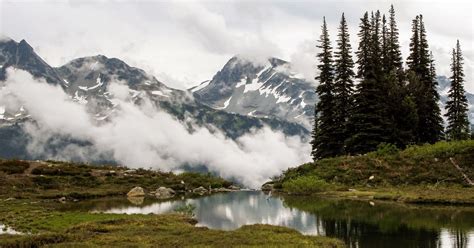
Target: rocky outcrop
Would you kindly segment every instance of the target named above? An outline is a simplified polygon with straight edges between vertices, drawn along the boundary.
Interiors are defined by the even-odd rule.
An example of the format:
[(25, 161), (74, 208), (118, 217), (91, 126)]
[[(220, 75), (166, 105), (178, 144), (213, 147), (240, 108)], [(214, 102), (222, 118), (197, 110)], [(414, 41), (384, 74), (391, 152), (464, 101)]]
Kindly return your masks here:
[(208, 193), (208, 190), (201, 186), (200, 187), (193, 189), (193, 193), (199, 194), (202, 195)]
[(176, 192), (173, 189), (164, 187), (160, 187), (156, 190), (155, 195), (156, 197), (160, 199), (164, 199), (171, 198), (175, 195)]
[(144, 197), (145, 195), (144, 189), (141, 187), (134, 187), (134, 188), (130, 190), (127, 194), (128, 197)]

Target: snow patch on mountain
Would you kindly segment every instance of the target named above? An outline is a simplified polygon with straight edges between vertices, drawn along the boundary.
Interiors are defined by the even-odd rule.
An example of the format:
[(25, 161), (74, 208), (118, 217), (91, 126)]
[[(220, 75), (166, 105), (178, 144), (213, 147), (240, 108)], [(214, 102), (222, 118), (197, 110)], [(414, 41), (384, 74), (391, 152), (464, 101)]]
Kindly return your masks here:
[(314, 107), (317, 97), (311, 83), (300, 78), (291, 68), (291, 64), (285, 61), (275, 58), (270, 58), (265, 64), (255, 64), (251, 61), (240, 57), (233, 57), (213, 78), (206, 86), (195, 91), (196, 87), (190, 89), (198, 100), (215, 109), (222, 109), (228, 112), (265, 118), (275, 118), (298, 124), (309, 130), (311, 129), (311, 124), (314, 112)]
[(207, 86), (210, 82), (210, 80), (207, 80), (203, 82), (196, 86), (189, 89), (192, 92), (198, 91), (202, 89)]

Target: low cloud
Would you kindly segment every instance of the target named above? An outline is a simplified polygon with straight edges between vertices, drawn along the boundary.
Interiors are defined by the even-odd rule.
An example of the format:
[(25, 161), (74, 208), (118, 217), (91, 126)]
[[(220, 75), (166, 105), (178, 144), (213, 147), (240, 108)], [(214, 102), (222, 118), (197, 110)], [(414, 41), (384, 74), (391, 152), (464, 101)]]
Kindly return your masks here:
[(34, 155), (48, 152), (43, 149), (58, 136), (90, 142), (90, 146), (84, 147), (72, 144), (64, 146), (62, 150), (54, 154), (47, 154), (54, 159), (80, 159), (86, 161), (110, 157), (116, 161), (127, 166), (159, 169), (168, 171), (179, 170), (182, 165), (205, 165), (209, 170), (227, 178), (234, 178), (251, 187), (258, 187), (270, 177), (279, 174), (282, 170), (310, 160), (309, 153), (309, 145), (301, 141), (299, 137), (287, 137), (280, 132), (275, 132), (267, 127), (254, 131), (235, 140), (228, 139), (220, 132), (211, 133), (208, 129), (200, 128), (191, 133), (177, 120), (168, 114), (155, 108), (149, 100), (145, 99), (141, 105), (133, 104), (124, 92), (127, 86), (117, 83), (111, 83), (111, 91), (116, 95), (114, 101), (120, 105), (108, 123), (97, 124), (85, 107), (75, 102), (59, 87), (48, 84), (43, 80), (34, 80), (29, 73), (19, 70), (8, 70), (8, 76), (4, 86), (0, 88), (0, 96), (9, 95), (8, 101), (0, 97), (0, 105), (22, 104), (37, 123), (25, 125), (24, 130), (32, 137), (28, 149)]

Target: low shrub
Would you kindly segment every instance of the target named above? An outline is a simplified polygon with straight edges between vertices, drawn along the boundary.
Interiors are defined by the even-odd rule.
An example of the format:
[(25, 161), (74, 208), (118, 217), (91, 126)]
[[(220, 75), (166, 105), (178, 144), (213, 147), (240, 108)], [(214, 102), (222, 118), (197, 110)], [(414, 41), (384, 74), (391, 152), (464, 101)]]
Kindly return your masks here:
[(60, 186), (60, 184), (53, 179), (55, 178), (40, 176), (38, 176), (33, 178), (33, 183), (44, 189), (58, 189)]
[(22, 161), (18, 160), (8, 160), (10, 161), (5, 161), (0, 163), (0, 171), (1, 171), (7, 174), (20, 174), (24, 172), (28, 167), (29, 169), (29, 163), (27, 162)]
[(309, 176), (303, 176), (292, 179), (289, 180), (284, 182), (282, 186), (285, 191), (289, 193), (302, 194), (310, 194), (316, 192), (320, 192), (329, 189), (330, 185), (324, 180), (312, 175), (307, 175)]
[(61, 176), (72, 176), (81, 175), (86, 176), (90, 174), (90, 168), (81, 168), (80, 166), (62, 165), (58, 166), (58, 165), (51, 166), (43, 165), (32, 170), (32, 174), (36, 175), (40, 175)]
[(399, 153), (400, 151), (394, 144), (386, 143), (382, 143), (377, 146), (377, 150), (368, 154), (370, 156), (382, 157), (387, 156), (395, 155)]

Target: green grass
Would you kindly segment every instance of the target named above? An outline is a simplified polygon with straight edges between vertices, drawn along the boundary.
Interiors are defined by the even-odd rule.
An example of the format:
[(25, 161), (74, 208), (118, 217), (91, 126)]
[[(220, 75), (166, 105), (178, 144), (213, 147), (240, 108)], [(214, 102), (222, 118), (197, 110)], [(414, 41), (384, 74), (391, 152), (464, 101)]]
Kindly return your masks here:
[[(360, 191), (379, 191), (370, 195), (378, 194), (387, 199), (408, 201), (421, 203), (436, 202), (449, 204), (457, 202), (465, 204), (474, 204), (474, 190), (468, 186), (461, 174), (453, 165), (450, 160), (451, 157), (459, 164), (467, 176), (474, 180), (474, 139), (469, 141), (447, 142), (439, 142), (432, 145), (412, 146), (400, 151), (388, 145), (381, 146), (379, 150), (362, 156), (345, 156), (323, 159), (313, 163), (304, 164), (296, 168), (289, 169), (275, 182), (275, 187), (289, 193), (311, 194), (320, 192), (322, 188), (315, 185), (330, 185), (325, 191), (334, 191), (339, 195), (360, 193), (340, 193), (336, 191), (346, 191), (350, 188), (354, 188)], [(393, 194), (394, 190), (402, 193)], [(312, 177), (315, 182), (310, 183)]]
[(67, 247), (96, 247), (111, 246), (126, 247), (130, 246), (137, 247), (216, 247), (251, 246), (284, 247), (292, 246), (305, 247), (343, 247), (343, 243), (335, 239), (323, 237), (305, 236), (294, 230), (282, 227), (263, 225), (244, 226), (234, 231), (211, 230), (204, 227), (195, 227), (196, 221), (188, 215), (179, 214), (151, 215), (98, 214), (83, 212), (62, 212), (55, 209), (55, 204), (51, 202), (32, 203), (26, 200), (11, 200), (0, 204), (0, 221), (17, 230), (31, 233), (27, 235), (0, 235), (0, 247), (33, 247), (42, 246)]
[[(172, 173), (142, 169), (138, 169), (130, 172), (128, 168), (113, 166), (97, 166), (54, 161), (39, 162), (27, 161), (5, 161), (0, 163), (0, 199), (9, 197), (22, 198), (58, 198), (63, 196), (76, 199), (94, 198), (108, 196), (124, 195), (132, 188), (136, 186), (140, 186), (144, 188), (147, 193), (156, 190), (159, 186), (169, 187), (179, 192), (182, 192), (202, 186), (206, 188), (218, 188), (231, 186), (233, 183), (213, 175), (188, 172), (177, 175)], [(26, 169), (28, 173), (24, 173)]]

